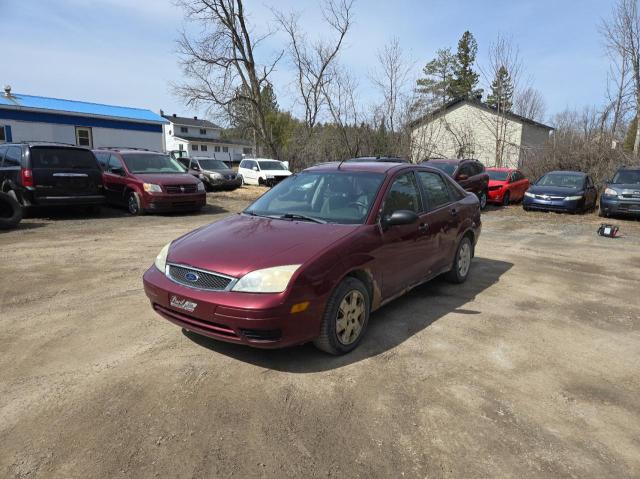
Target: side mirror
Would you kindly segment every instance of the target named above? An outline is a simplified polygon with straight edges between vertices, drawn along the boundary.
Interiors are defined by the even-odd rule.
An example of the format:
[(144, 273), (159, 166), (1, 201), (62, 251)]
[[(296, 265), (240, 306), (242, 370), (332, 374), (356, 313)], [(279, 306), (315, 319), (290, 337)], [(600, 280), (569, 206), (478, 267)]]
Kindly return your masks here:
[(468, 175), (464, 174), (460, 174), (456, 179), (456, 180), (463, 181), (468, 179), (469, 177)]
[(111, 173), (121, 176), (125, 176), (125, 172), (123, 168), (121, 167), (119, 168), (113, 168), (111, 169)]
[(381, 218), (380, 223), (384, 231), (392, 226), (405, 225), (413, 224), (418, 221), (419, 217), (415, 212), (408, 210), (396, 210), (391, 215)]
[(252, 171), (258, 171), (258, 167), (256, 166), (255, 165), (252, 169), (254, 170)]

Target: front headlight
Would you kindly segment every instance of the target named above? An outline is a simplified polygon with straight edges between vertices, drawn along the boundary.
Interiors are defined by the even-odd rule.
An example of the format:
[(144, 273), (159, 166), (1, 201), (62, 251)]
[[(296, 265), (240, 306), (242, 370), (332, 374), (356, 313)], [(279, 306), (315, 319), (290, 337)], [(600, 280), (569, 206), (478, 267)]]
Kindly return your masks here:
[(583, 198), (583, 195), (577, 195), (573, 196), (568, 196), (564, 198), (564, 201), (574, 201), (579, 200)]
[(205, 175), (201, 173), (199, 175), (198, 173), (198, 178), (203, 179), (205, 178)]
[(531, 198), (535, 198), (535, 195), (534, 194), (529, 192), (525, 192), (524, 195), (527, 197)]
[(274, 267), (253, 271), (245, 275), (238, 281), (232, 289), (232, 291), (243, 292), (266, 293), (279, 293), (284, 291), (287, 287), (292, 276), (301, 265), (290, 265)]
[(200, 182), (197, 185), (197, 191), (202, 192), (206, 191), (205, 190), (205, 188), (204, 183)]
[(211, 172), (209, 175), (211, 179), (215, 179), (218, 180), (223, 178), (223, 175), (217, 172)]
[(162, 248), (156, 257), (154, 263), (157, 269), (164, 273), (165, 272), (167, 256), (171, 243), (168, 243)]
[(604, 191), (604, 195), (607, 196), (618, 196), (618, 192), (615, 190), (611, 188), (606, 188)]
[(160, 185), (148, 183), (143, 183), (143, 187), (145, 192), (155, 193), (162, 192), (162, 189)]

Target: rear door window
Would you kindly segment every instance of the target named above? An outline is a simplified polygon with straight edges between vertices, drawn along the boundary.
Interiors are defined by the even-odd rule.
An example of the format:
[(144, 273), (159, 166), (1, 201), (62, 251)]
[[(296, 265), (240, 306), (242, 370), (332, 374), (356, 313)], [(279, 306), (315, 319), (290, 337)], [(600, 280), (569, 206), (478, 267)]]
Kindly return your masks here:
[(431, 211), (447, 204), (451, 201), (449, 189), (443, 178), (438, 174), (429, 172), (419, 171), (417, 174), (422, 187), (426, 194), (428, 203), (428, 209)]
[(95, 157), (91, 151), (87, 150), (66, 148), (46, 147), (35, 147), (31, 149), (31, 166), (35, 169), (41, 168), (54, 169), (98, 169), (98, 165)]
[(462, 175), (467, 175), (465, 176), (470, 177), (474, 175), (473, 169), (469, 163), (464, 163), (466, 164), (461, 165), (458, 172), (456, 176), (459, 177)]
[(7, 149), (2, 167), (17, 167), (21, 166), (22, 149), (19, 147), (12, 146)]
[(7, 149), (7, 147), (1, 146), (0, 147), (0, 167), (4, 166), (3, 165), (3, 159)]

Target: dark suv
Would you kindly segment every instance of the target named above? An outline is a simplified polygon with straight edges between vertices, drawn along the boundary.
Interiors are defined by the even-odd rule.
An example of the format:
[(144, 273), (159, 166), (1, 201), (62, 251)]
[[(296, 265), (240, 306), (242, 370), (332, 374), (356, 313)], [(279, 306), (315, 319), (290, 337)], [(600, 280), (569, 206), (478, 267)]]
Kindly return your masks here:
[(111, 205), (126, 206), (130, 214), (135, 215), (152, 212), (197, 211), (206, 205), (206, 194), (204, 184), (198, 179), (187, 173), (184, 167), (176, 160), (165, 154), (153, 151), (128, 148), (118, 148), (93, 150), (104, 173), (103, 178), (107, 200)]
[(101, 171), (94, 155), (89, 149), (64, 144), (40, 142), (31, 142), (27, 143), (12, 143), (0, 145), (0, 191), (7, 193), (14, 198), (26, 209), (39, 206), (85, 206), (96, 208), (105, 202)]
[(422, 163), (442, 170), (450, 176), (467, 191), (474, 193), (479, 199), (481, 209), (485, 208), (487, 203), (488, 193), (489, 176), (483, 164), (477, 160), (473, 159), (432, 159)]
[(611, 180), (606, 182), (606, 187), (600, 198), (600, 214), (605, 217), (618, 214), (640, 217), (640, 166), (624, 166), (617, 171)]

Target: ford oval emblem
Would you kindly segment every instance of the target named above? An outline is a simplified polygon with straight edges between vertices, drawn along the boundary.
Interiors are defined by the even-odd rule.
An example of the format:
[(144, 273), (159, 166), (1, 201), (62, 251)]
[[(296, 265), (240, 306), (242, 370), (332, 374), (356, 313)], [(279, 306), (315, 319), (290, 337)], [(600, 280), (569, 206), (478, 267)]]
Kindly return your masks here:
[(193, 272), (189, 272), (185, 274), (185, 279), (191, 282), (195, 282), (199, 279), (199, 275)]

